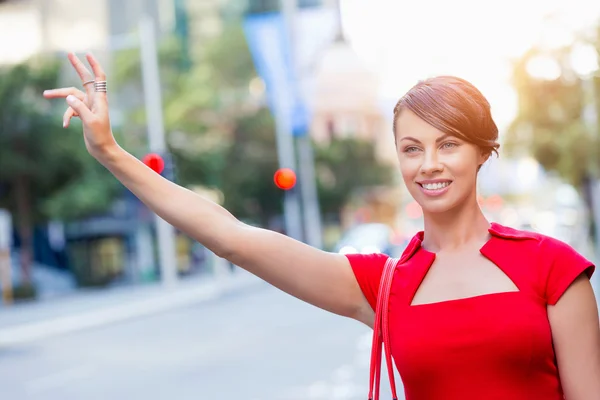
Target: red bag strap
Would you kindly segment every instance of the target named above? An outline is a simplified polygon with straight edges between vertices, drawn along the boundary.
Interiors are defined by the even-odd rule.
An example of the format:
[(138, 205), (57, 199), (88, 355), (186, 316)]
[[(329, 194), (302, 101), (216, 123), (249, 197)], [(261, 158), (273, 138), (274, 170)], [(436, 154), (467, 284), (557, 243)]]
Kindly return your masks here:
[(397, 400), (396, 387), (391, 354), (389, 332), (388, 307), (390, 290), (394, 272), (399, 260), (390, 257), (386, 262), (382, 274), (379, 288), (373, 332), (370, 368), (369, 400), (379, 400), (381, 373), (381, 361), (382, 347), (385, 347), (385, 356), (393, 400)]

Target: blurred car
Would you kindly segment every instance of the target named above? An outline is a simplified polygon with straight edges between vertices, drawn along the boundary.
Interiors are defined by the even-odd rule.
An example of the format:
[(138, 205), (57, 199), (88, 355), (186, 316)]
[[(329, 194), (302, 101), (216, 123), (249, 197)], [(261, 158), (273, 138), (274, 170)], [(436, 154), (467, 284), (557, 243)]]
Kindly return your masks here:
[(341, 254), (364, 254), (381, 253), (396, 257), (398, 257), (407, 244), (407, 240), (403, 239), (398, 239), (396, 234), (388, 225), (380, 223), (368, 223), (358, 225), (346, 231), (342, 237), (335, 246), (334, 250)]

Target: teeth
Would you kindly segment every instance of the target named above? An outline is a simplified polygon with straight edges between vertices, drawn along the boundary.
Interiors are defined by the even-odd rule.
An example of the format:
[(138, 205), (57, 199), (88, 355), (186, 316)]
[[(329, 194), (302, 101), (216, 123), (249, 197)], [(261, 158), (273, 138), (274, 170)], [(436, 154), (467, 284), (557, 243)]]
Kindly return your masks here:
[(444, 183), (440, 183), (422, 184), (422, 185), (425, 189), (430, 190), (438, 190), (446, 187), (451, 183), (449, 182), (442, 182)]

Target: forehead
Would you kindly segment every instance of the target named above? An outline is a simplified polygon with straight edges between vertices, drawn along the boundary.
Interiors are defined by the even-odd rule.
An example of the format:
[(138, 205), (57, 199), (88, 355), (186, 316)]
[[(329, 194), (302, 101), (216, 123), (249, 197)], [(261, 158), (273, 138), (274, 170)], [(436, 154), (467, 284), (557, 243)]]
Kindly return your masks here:
[(446, 133), (429, 124), (415, 114), (415, 113), (408, 109), (402, 109), (396, 121), (395, 128), (395, 134), (398, 141), (403, 137), (410, 136), (419, 140), (425, 141), (432, 138), (433, 140), (446, 134)]

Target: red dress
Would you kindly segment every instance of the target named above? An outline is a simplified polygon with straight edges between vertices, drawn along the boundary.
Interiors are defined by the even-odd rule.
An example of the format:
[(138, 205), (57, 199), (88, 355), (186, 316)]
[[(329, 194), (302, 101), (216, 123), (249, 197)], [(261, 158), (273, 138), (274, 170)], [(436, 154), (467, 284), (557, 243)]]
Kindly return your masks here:
[[(572, 282), (584, 271), (590, 278), (594, 270), (592, 263), (561, 241), (535, 233), (516, 230), (493, 223), (490, 228), (491, 239), (482, 247), (481, 253), (499, 267), (517, 285), (518, 292), (496, 293), (429, 304), (411, 305), (412, 299), (435, 258), (435, 254), (421, 248), (422, 231), (414, 237), (405, 251), (408, 259), (396, 268), (390, 294), (389, 317), (392, 355), (404, 385), (406, 400), (563, 400), (563, 395), (553, 347), (551, 330), (547, 315), (547, 305), (554, 305)], [(370, 305), (375, 309), (382, 270), (388, 256), (379, 254), (347, 256), (360, 286)]]

